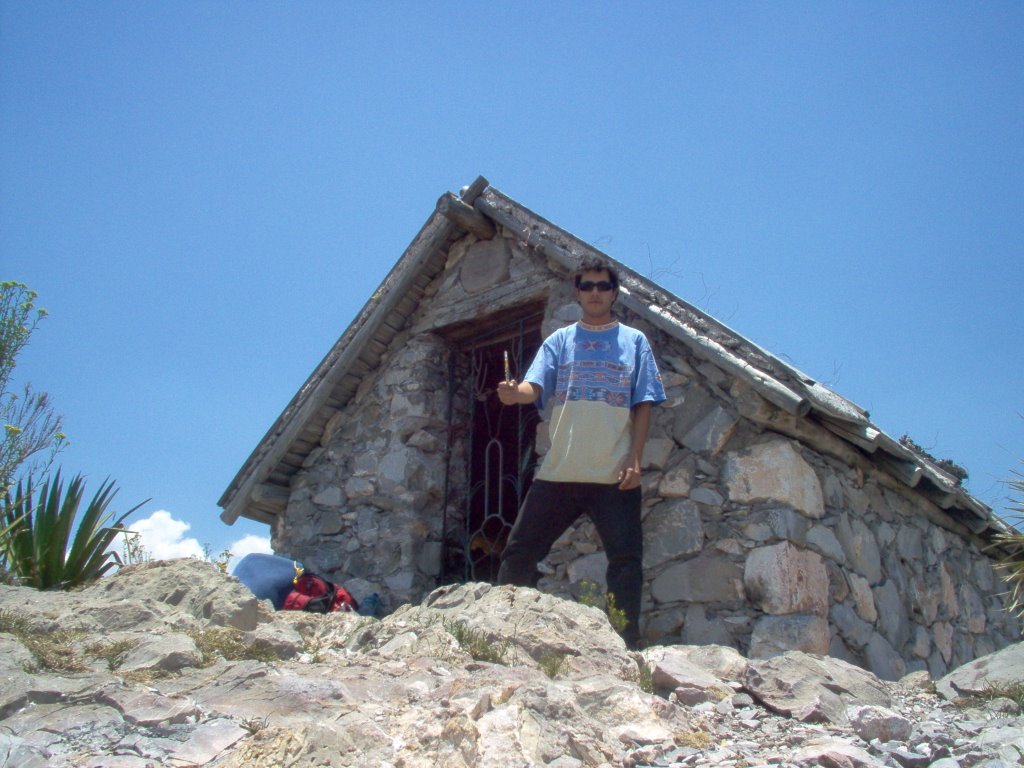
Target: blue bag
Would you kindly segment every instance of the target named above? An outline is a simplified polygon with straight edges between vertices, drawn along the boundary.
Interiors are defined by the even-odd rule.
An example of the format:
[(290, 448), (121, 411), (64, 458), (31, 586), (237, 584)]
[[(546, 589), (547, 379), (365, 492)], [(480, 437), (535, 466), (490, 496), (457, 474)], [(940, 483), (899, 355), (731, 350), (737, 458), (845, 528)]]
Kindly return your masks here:
[(294, 587), (294, 580), (297, 574), (296, 563), (293, 559), (262, 553), (251, 553), (240, 559), (232, 574), (249, 588), (257, 598), (271, 600), (276, 610), (282, 610), (286, 599)]

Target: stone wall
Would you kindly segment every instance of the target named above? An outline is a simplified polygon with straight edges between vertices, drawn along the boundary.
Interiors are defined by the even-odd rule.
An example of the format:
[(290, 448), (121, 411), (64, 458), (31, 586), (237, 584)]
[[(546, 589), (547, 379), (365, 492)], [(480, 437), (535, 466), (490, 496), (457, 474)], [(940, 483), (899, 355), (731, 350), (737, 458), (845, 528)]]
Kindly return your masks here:
[[(645, 636), (652, 641), (729, 645), (754, 658), (793, 648), (843, 658), (889, 679), (923, 668), (936, 676), (1018, 639), (1019, 627), (1004, 610), (1001, 585), (988, 558), (933, 503), (890, 478), (852, 448), (823, 450), (766, 428), (743, 414), (773, 408), (744, 384), (695, 356), (680, 342), (624, 313), (622, 319), (648, 333), (663, 373), (669, 401), (656, 408), (644, 456)], [(546, 297), (544, 333), (575, 320), (579, 314), (565, 276), (550, 271), (545, 259), (503, 233), (497, 240), (477, 243), (470, 237), (452, 247), (447, 270), (432, 285), (433, 297), (348, 406), (333, 421), (293, 487), (290, 503), (274, 534), (274, 548), (341, 578), (356, 591), (379, 591), (390, 606), (418, 599), (436, 584), (443, 570), (443, 536), (459, 533), (465, 462), (464, 434), (452, 429), (451, 462), (446, 461), (449, 347), (435, 327), (457, 307), (496, 301), (487, 289), (512, 284), (518, 297)], [(542, 590), (576, 597), (588, 581), (603, 586), (606, 561), (591, 523), (583, 519), (558, 542), (542, 566)], [(453, 402), (456, 426), (470, 404), (464, 391)], [(547, 448), (543, 423), (537, 435), (538, 451)]]

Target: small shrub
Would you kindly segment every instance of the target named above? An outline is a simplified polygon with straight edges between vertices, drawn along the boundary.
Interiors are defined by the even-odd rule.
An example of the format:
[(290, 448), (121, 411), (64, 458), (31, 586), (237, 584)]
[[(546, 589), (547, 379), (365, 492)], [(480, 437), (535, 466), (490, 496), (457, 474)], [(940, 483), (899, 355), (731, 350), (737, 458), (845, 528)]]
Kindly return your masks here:
[(126, 639), (107, 643), (97, 643), (86, 647), (85, 652), (88, 656), (96, 659), (105, 660), (110, 671), (116, 671), (122, 664), (127, 653), (137, 647), (139, 641)]
[(646, 664), (640, 665), (638, 685), (645, 693), (654, 693), (653, 674), (653, 668)]
[(443, 625), (446, 631), (454, 637), (459, 646), (475, 660), (502, 665), (506, 664), (506, 656), (509, 646), (509, 640), (504, 640), (496, 646), (480, 631), (470, 628), (466, 624), (455, 621), (444, 621)]
[(253, 660), (267, 662), (279, 661), (279, 657), (271, 648), (261, 643), (247, 643), (240, 631), (224, 627), (212, 627), (201, 630), (188, 632), (201, 654), (203, 666), (209, 666), (221, 658), (227, 661), (244, 660)]
[(247, 731), (250, 735), (254, 735), (268, 726), (269, 722), (269, 716), (262, 718), (251, 717), (240, 721), (240, 726)]
[(122, 530), (123, 538), (121, 549), (121, 565), (125, 566), (138, 564), (152, 561), (152, 556), (143, 545), (140, 533), (128, 530)]
[(976, 707), (997, 699), (1008, 699), (1024, 710), (1024, 683), (1016, 682), (1007, 684), (994, 684), (985, 690), (981, 692), (955, 699), (955, 703), (964, 707)]
[(81, 631), (65, 630), (49, 631), (35, 627), (27, 615), (12, 610), (0, 610), (0, 631), (13, 635), (33, 655), (34, 663), (28, 671), (33, 672), (43, 670), (68, 673), (85, 671), (87, 667), (81, 658), (75, 653), (74, 644), (82, 635)]
[(548, 651), (541, 656), (538, 663), (541, 669), (548, 678), (553, 679), (563, 672), (567, 665), (567, 654), (563, 652)]
[(203, 544), (203, 560), (212, 563), (222, 574), (227, 574), (230, 561), (234, 556), (230, 549), (225, 548), (215, 557), (212, 553), (212, 549), (210, 543)]
[(704, 731), (689, 731), (691, 732), (679, 733), (674, 734), (674, 740), (677, 746), (684, 747), (689, 747), (702, 750), (708, 748), (712, 743), (712, 738), (710, 734)]
[(0, 633), (5, 633), (13, 635), (19, 639), (27, 634), (31, 631), (32, 626), (31, 622), (26, 615), (14, 610), (4, 609), (0, 609)]
[(581, 590), (578, 603), (603, 610), (607, 616), (612, 627), (617, 633), (622, 634), (629, 624), (624, 611), (617, 606), (614, 594), (610, 592), (602, 592), (598, 584), (589, 580), (581, 582)]

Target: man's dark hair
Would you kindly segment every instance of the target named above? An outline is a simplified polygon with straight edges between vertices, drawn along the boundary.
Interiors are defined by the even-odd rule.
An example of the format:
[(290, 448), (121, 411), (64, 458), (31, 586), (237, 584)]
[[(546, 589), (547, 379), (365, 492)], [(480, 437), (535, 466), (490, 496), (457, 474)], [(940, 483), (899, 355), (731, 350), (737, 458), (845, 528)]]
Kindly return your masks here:
[(595, 257), (591, 257), (581, 262), (575, 274), (575, 286), (578, 288), (581, 281), (582, 274), (586, 272), (595, 271), (606, 271), (609, 276), (609, 281), (616, 291), (619, 286), (619, 278), (617, 272), (610, 263), (603, 259)]

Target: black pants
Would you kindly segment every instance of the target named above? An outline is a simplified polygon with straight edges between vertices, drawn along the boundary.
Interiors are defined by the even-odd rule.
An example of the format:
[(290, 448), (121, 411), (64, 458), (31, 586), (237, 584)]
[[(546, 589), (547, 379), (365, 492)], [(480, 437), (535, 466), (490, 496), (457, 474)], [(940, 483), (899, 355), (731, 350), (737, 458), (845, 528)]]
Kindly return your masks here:
[(533, 587), (539, 579), (537, 563), (545, 557), (556, 540), (583, 514), (587, 514), (593, 522), (601, 539), (608, 561), (606, 578), (608, 590), (614, 595), (616, 604), (625, 614), (627, 626), (622, 635), (631, 644), (638, 640), (642, 591), (642, 561), (641, 488), (622, 491), (615, 485), (551, 482), (536, 479), (528, 492), (503, 552), (498, 578), (499, 583)]

